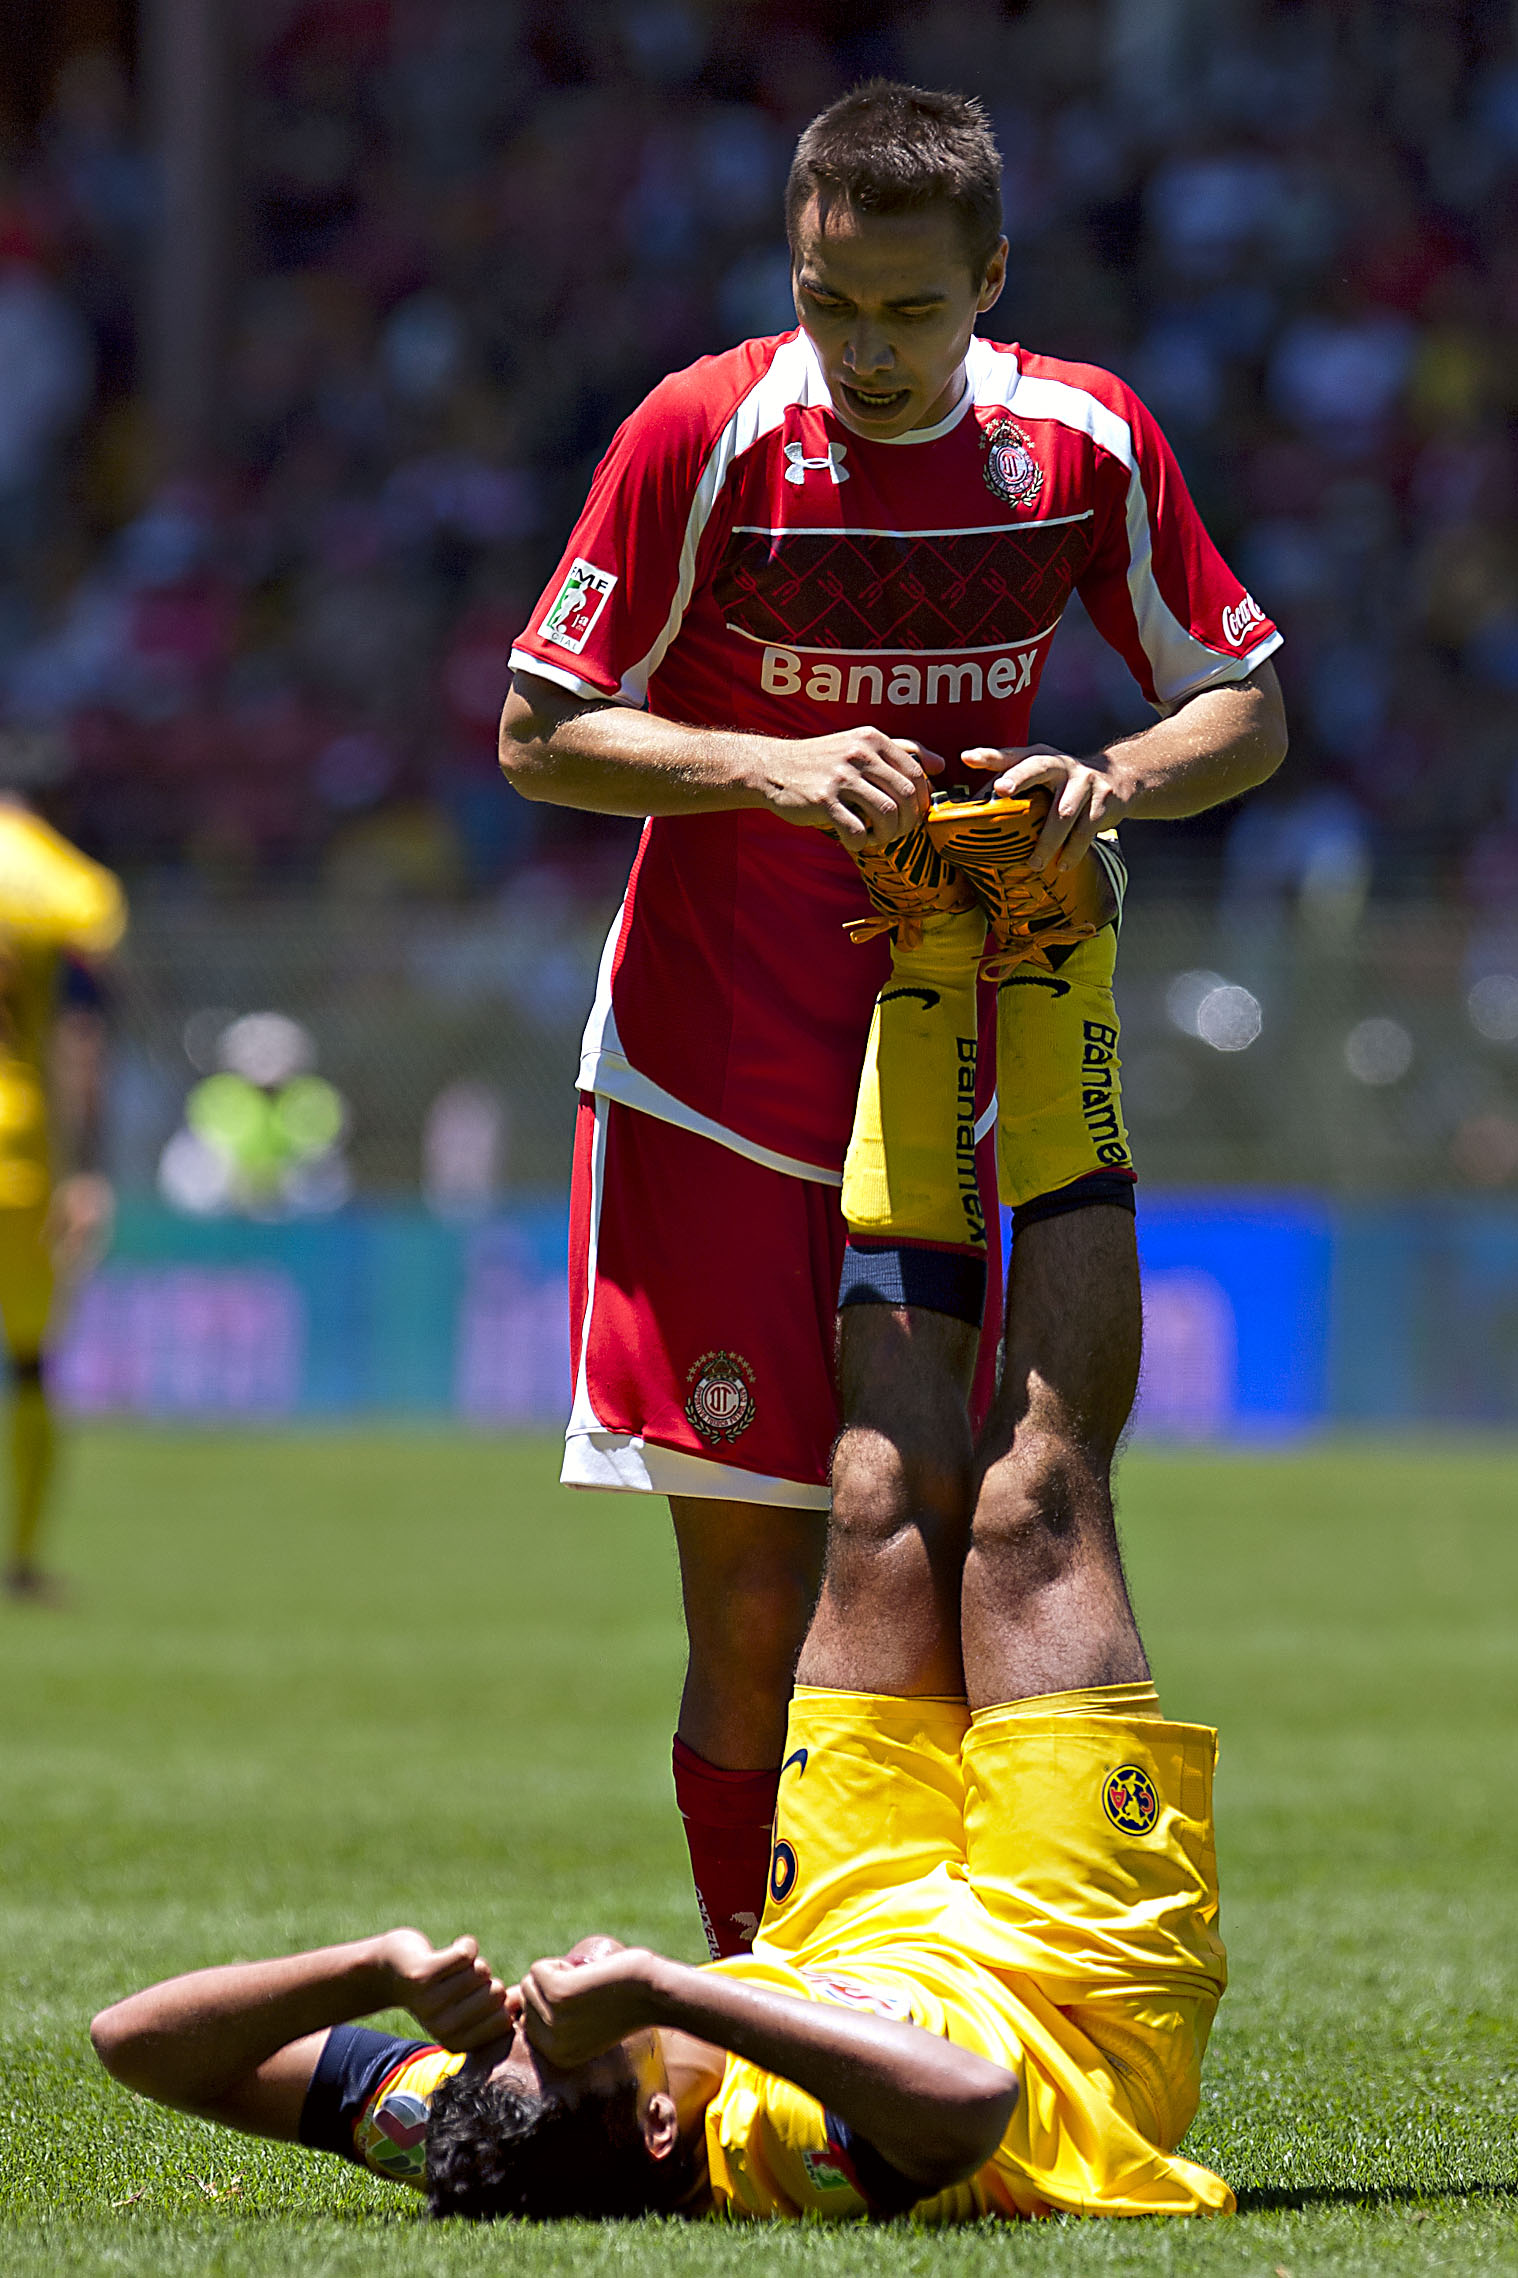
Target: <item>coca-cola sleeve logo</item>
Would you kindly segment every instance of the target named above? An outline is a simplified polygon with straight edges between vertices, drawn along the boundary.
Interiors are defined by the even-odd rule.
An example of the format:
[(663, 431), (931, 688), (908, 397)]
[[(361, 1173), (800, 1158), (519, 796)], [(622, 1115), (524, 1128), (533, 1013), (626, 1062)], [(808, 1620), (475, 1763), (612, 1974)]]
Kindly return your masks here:
[(1222, 629), (1227, 644), (1237, 647), (1243, 646), (1256, 627), (1266, 623), (1264, 612), (1250, 594), (1245, 593), (1237, 604), (1225, 608), (1222, 614)]

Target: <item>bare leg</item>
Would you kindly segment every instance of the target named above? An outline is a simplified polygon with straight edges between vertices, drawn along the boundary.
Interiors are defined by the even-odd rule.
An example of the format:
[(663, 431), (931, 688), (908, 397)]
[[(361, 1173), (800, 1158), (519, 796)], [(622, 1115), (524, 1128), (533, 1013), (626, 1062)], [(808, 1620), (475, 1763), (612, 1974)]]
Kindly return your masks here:
[(735, 1771), (771, 1768), (780, 1761), (797, 1654), (807, 1628), (822, 1566), (826, 1522), (820, 1512), (708, 1499), (670, 1498), (679, 1555), (689, 1654), (678, 1729), (681, 1740), (710, 1764)]
[(971, 1707), (1061, 1690), (1140, 1681), (1150, 1673), (1126, 1590), (1115, 1527), (1110, 1482), (1111, 1464), (1136, 1391), (1141, 1343), (1141, 1310), (1134, 1224), (1127, 1212), (1095, 1205), (1030, 1227), (1015, 1244), (1009, 1284), (1005, 1368), (996, 1406), (977, 1454), (977, 1480), (962, 1609), (964, 1664)]
[(37, 1567), (37, 1545), (56, 1456), (55, 1428), (40, 1356), (12, 1360), (10, 1440), (12, 1502), (9, 1557), (3, 1587), (13, 1596), (55, 1597), (57, 1586), (49, 1583)]
[(908, 1696), (963, 1694), (958, 1634), (960, 1584), (967, 1534), (972, 1453), (966, 1406), (977, 1336), (968, 1325), (938, 1312), (860, 1304), (842, 1310), (839, 1329), (839, 1372), (845, 1428), (833, 1461), (834, 1502), (822, 1591), (796, 1676), (807, 1685)]

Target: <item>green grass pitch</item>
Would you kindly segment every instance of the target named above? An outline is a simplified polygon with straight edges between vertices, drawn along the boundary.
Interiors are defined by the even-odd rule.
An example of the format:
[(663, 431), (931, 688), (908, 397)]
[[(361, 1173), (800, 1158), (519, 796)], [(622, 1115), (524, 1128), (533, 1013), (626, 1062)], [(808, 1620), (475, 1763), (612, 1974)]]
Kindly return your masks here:
[(1054, 2223), (951, 2234), (646, 2226), (431, 2230), (408, 2195), (312, 2154), (244, 2141), (134, 2102), (96, 2070), (84, 2033), (92, 2008), (159, 1973), (414, 1921), (440, 1938), (473, 1927), (508, 1968), (596, 1926), (695, 1957), (698, 1937), (666, 1767), (680, 1656), (674, 1567), (661, 1505), (561, 1493), (548, 1444), (407, 1433), (264, 1437), (92, 1430), (75, 1447), (57, 1549), (78, 1587), (72, 1611), (0, 1608), (0, 2266), (6, 2273), (301, 2274), (820, 2272), (1288, 2273), (1518, 2270), (1518, 1474), (1511, 1444), (1347, 1446), (1261, 1456), (1135, 1452), (1122, 1471), (1123, 1527), (1136, 1596), (1168, 1709), (1221, 1725), (1220, 1852), (1233, 1972), (1189, 2149), (1233, 2180), (1244, 2212), (1213, 2224)]

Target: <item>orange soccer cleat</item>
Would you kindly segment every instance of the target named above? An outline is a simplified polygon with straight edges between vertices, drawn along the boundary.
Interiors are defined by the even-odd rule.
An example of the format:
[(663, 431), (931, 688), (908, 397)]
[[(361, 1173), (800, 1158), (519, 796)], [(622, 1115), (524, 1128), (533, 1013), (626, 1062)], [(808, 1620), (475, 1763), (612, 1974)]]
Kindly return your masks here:
[(1114, 838), (1098, 841), (1073, 871), (1034, 870), (1033, 857), (1052, 799), (1041, 787), (1023, 796), (976, 797), (968, 786), (934, 795), (924, 830), (940, 856), (970, 884), (987, 914), (994, 954), (981, 969), (987, 979), (998, 980), (1019, 964), (1031, 963), (1050, 970), (1049, 950), (1088, 939), (1119, 917), (1127, 871)]
[(849, 922), (845, 928), (857, 944), (888, 933), (899, 947), (910, 950), (921, 945), (923, 918), (934, 914), (963, 912), (975, 906), (976, 896), (970, 885), (936, 849), (922, 822), (886, 847), (851, 851), (877, 915)]

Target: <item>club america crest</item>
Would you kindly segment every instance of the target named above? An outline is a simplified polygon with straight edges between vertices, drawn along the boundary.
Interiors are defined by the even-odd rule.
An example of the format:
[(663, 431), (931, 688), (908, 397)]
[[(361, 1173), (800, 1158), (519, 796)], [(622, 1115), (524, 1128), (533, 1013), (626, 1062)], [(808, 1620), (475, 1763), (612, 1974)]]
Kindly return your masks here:
[(742, 1357), (731, 1352), (714, 1350), (703, 1354), (688, 1372), (687, 1416), (698, 1434), (711, 1446), (735, 1440), (753, 1422), (756, 1412), (752, 1369)]
[(1137, 1836), (1149, 1834), (1158, 1822), (1161, 1804), (1154, 1783), (1142, 1767), (1129, 1764), (1121, 1767), (1107, 1777), (1102, 1790), (1103, 1808), (1110, 1822), (1123, 1833)]
[(988, 451), (983, 475), (991, 492), (1012, 506), (1027, 509), (1036, 503), (1043, 489), (1044, 473), (1023, 430), (1004, 412), (994, 414), (982, 424)]

